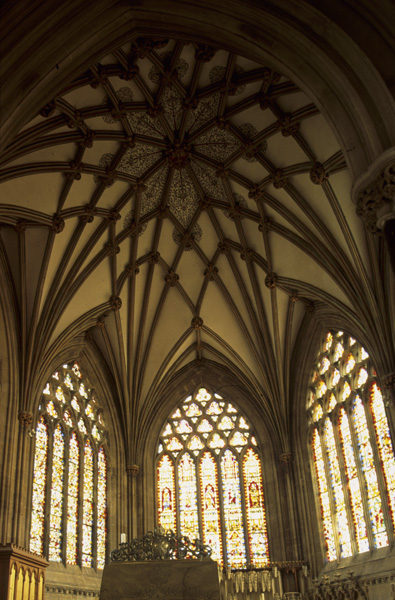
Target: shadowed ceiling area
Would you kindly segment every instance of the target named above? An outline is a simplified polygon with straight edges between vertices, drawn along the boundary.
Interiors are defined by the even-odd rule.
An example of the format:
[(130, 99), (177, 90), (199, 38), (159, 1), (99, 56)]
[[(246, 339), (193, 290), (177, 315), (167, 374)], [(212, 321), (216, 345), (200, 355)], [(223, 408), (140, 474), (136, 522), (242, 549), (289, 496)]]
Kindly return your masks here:
[(182, 41), (139, 37), (112, 52), (74, 80), (29, 123), (6, 149), (1, 171), (0, 252), (20, 319), (19, 342), (23, 365), (22, 392), (27, 405), (71, 341), (84, 334), (97, 349), (112, 376), (126, 433), (136, 442), (143, 437), (165, 386), (177, 372), (193, 361), (212, 361), (234, 370), (249, 390), (261, 399), (260, 411), (284, 448), (291, 426), (292, 360), (299, 331), (313, 309), (341, 315), (358, 331), (361, 313), (366, 319), (365, 335), (386, 317), (374, 288), (381, 284), (371, 275), (381, 269), (373, 243), (366, 240), (363, 225), (350, 198), (350, 181), (343, 154), (328, 124), (306, 94), (279, 72), (225, 50)]

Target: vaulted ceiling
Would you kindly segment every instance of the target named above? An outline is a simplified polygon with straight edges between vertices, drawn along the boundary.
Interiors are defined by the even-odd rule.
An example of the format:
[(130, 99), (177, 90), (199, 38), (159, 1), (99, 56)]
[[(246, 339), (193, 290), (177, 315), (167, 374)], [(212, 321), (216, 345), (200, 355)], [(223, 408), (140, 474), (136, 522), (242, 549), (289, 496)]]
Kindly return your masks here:
[(226, 50), (195, 43), (157, 38), (135, 38), (101, 59), (66, 85), (16, 137), (4, 152), (0, 176), (0, 255), (17, 311), (22, 390), (27, 404), (37, 391), (33, 372), (44, 378), (53, 361), (76, 337), (86, 334), (112, 373), (119, 409), (129, 433), (138, 437), (141, 425), (155, 409), (159, 390), (183, 367), (195, 360), (212, 360), (237, 372), (247, 387), (262, 399), (261, 409), (280, 440), (286, 438), (290, 427), (293, 352), (302, 323), (315, 307), (325, 307), (329, 313), (345, 315), (357, 327), (363, 314), (366, 335), (383, 316), (375, 269), (379, 272), (374, 246), (368, 241), (350, 196), (350, 178), (342, 152), (326, 120), (305, 92), (272, 68)]

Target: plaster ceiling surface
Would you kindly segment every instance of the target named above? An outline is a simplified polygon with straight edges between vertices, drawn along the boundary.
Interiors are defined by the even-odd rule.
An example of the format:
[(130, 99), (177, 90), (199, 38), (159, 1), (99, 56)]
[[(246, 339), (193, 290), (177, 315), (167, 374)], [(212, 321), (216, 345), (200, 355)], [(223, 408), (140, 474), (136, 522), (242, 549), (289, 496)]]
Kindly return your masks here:
[(207, 359), (237, 369), (249, 386), (262, 396), (267, 406), (285, 403), (293, 345), (306, 311), (318, 302), (351, 312), (360, 293), (362, 254), (366, 250), (362, 227), (351, 201), (346, 163), (335, 138), (316, 106), (294, 83), (268, 67), (220, 49), (172, 40), (138, 38), (114, 51), (72, 81), (16, 137), (4, 154), (1, 171), (1, 253), (12, 283), (21, 319), (21, 343), (31, 370), (62, 351), (73, 338), (86, 332), (109, 366), (120, 401), (137, 413), (175, 372), (195, 359)]

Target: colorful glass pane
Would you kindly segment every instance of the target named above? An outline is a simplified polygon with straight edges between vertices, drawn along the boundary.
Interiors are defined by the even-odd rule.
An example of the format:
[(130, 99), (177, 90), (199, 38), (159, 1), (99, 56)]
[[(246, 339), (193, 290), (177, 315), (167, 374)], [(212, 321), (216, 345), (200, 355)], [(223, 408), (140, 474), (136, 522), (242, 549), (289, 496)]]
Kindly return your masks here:
[(219, 402), (214, 401), (210, 403), (210, 404), (206, 411), (206, 414), (211, 415), (220, 415), (223, 411), (223, 410), (218, 403)]
[(227, 412), (230, 413), (236, 413), (238, 412), (236, 408), (230, 403), (228, 403), (227, 408)]
[(183, 447), (183, 445), (179, 439), (175, 437), (171, 437), (167, 443), (167, 449), (170, 451), (178, 451), (182, 449)]
[(46, 386), (43, 391), (43, 394), (50, 395), (51, 393), (51, 391), (50, 386), (48, 381), (46, 385)]
[(188, 434), (192, 432), (193, 430), (189, 423), (185, 420), (181, 420), (177, 428), (176, 427), (176, 432), (180, 434)]
[(365, 411), (361, 400), (358, 395), (353, 402), (352, 419), (357, 441), (361, 464), (367, 492), (369, 512), (371, 521), (371, 525), (376, 548), (388, 545), (388, 538), (385, 526), (384, 519), (376, 473), (374, 464), (373, 453), (368, 429), (366, 419)]
[(337, 403), (335, 395), (332, 393), (331, 392), (328, 404), (328, 412), (330, 412), (336, 407)]
[(81, 382), (79, 388), (79, 392), (80, 396), (84, 397), (84, 398), (88, 399), (88, 396), (84, 383)]
[(61, 561), (62, 537), (62, 519), (64, 491), (63, 487), (64, 477), (64, 434), (61, 426), (58, 423), (53, 435), (53, 449), (52, 466), (51, 489), (49, 528), (49, 548), (48, 557), (50, 561)]
[(82, 418), (78, 422), (78, 427), (81, 432), (85, 434), (87, 434), (87, 429), (85, 424)]
[(196, 400), (200, 402), (206, 402), (210, 400), (211, 398), (211, 394), (204, 388), (200, 388), (196, 396)]
[(212, 431), (213, 430), (213, 426), (206, 418), (201, 420), (197, 428), (197, 431), (201, 433), (208, 433)]
[(313, 446), (314, 462), (316, 473), (316, 477), (318, 486), (319, 498), (321, 509), (323, 526), (324, 540), (327, 558), (330, 561), (336, 560), (337, 556), (332, 520), (331, 515), (331, 510), (328, 490), (325, 472), (325, 467), (323, 458), (320, 437), (316, 428), (313, 435)]
[(226, 547), (226, 563), (234, 568), (241, 567), (246, 564), (246, 554), (243, 523), (243, 517), (241, 503), (239, 468), (237, 458), (230, 450), (226, 450), (221, 461), (221, 468), (223, 495)]
[(218, 481), (217, 466), (215, 460), (209, 452), (205, 452), (200, 461), (200, 485), (201, 495), (202, 517), (203, 543), (209, 545), (212, 549), (212, 559), (219, 562), (220, 566), (223, 564), (222, 551), (222, 543), (220, 517), (220, 510), (218, 492)]
[(47, 413), (52, 417), (54, 418), (58, 418), (58, 414), (55, 408), (54, 404), (52, 400), (50, 400), (47, 404), (46, 409)]
[(224, 448), (226, 444), (225, 440), (217, 433), (214, 433), (209, 442), (208, 441), (208, 446), (213, 449), (218, 448)]
[(324, 350), (327, 351), (331, 348), (333, 341), (333, 337), (330, 331), (326, 335), (324, 345)]
[(64, 379), (64, 382), (67, 387), (72, 390), (74, 389), (72, 381), (70, 374), (71, 373), (67, 373)]
[(95, 423), (92, 428), (92, 434), (93, 438), (97, 441), (99, 441), (101, 440), (101, 436), (99, 431)]
[(64, 413), (63, 418), (64, 422), (70, 427), (73, 427), (74, 424), (69, 410), (66, 410)]
[(345, 371), (347, 374), (351, 372), (353, 369), (356, 363), (354, 356), (350, 353), (347, 357), (345, 364)]
[(341, 408), (339, 416), (339, 428), (341, 444), (345, 467), (345, 472), (347, 480), (353, 517), (353, 521), (358, 552), (364, 552), (369, 550), (369, 544), (366, 524), (359, 482), (356, 464), (352, 444), (351, 433), (347, 416), (345, 410)]
[(319, 380), (316, 387), (316, 395), (317, 399), (323, 397), (327, 390), (327, 387), (324, 381), (323, 380)]
[(244, 489), (245, 495), (245, 501), (247, 516), (247, 528), (250, 552), (250, 564), (257, 568), (267, 566), (269, 562), (268, 544), (266, 526), (266, 520), (264, 508), (261, 469), (260, 459), (250, 447), (247, 451), (243, 460)]
[(362, 368), (360, 368), (358, 372), (357, 381), (356, 386), (357, 384), (357, 388), (359, 388), (363, 386), (366, 382), (368, 378), (368, 373), (366, 369)]
[(202, 415), (202, 413), (199, 407), (194, 403), (191, 403), (186, 411), (186, 415), (189, 417), (197, 417), (201, 415)]
[(106, 525), (107, 511), (107, 462), (105, 452), (102, 446), (100, 447), (98, 453), (98, 464), (97, 472), (98, 476), (97, 491), (97, 569), (103, 569), (105, 564), (107, 529)]
[(243, 446), (247, 444), (248, 440), (240, 431), (236, 431), (231, 437), (228, 443), (232, 446)]
[(65, 398), (64, 393), (61, 387), (59, 386), (56, 391), (55, 395), (58, 401), (63, 404), (64, 402), (65, 404)]
[(162, 436), (166, 437), (170, 435), (172, 435), (173, 432), (170, 424), (168, 422), (162, 434)]
[(38, 422), (35, 432), (35, 445), (34, 468), (32, 507), (30, 542), (30, 551), (36, 554), (42, 555), (43, 551), (44, 520), (46, 509), (45, 494), (47, 471), (48, 443), (48, 429), (43, 417), (41, 417)]
[(74, 409), (75, 411), (79, 413), (81, 411), (79, 403), (76, 398), (75, 396), (74, 396), (71, 401), (71, 405)]
[(81, 378), (82, 377), (79, 366), (77, 363), (74, 363), (72, 369), (75, 375), (79, 378)]
[(169, 456), (165, 455), (159, 461), (157, 472), (157, 477), (158, 487), (157, 491), (158, 497), (158, 524), (166, 530), (176, 531), (176, 515), (175, 492), (175, 486), (174, 467), (173, 462)]
[(329, 468), (329, 473), (335, 504), (335, 510), (337, 531), (340, 547), (340, 557), (346, 557), (351, 556), (352, 552), (350, 533), (342, 484), (340, 468), (337, 453), (332, 422), (327, 418), (325, 422), (325, 439), (327, 456)]
[(369, 358), (369, 356), (368, 352), (362, 347), (361, 350), (361, 360), (367, 360), (365, 359)]
[(330, 362), (328, 358), (329, 357), (324, 356), (321, 361), (320, 363), (319, 372), (321, 375), (325, 373), (329, 368), (331, 363)]
[(349, 381), (345, 381), (342, 387), (341, 398), (341, 399), (343, 402), (351, 395), (351, 391), (352, 391), (349, 383), (347, 382)]
[(187, 445), (187, 447), (191, 450), (199, 450), (204, 448), (205, 446), (199, 436), (195, 435), (193, 435), (189, 441)]
[(323, 411), (321, 405), (317, 402), (314, 407), (313, 412), (313, 421), (316, 422), (320, 419), (321, 419), (323, 415)]
[(336, 386), (340, 379), (340, 372), (338, 369), (334, 368), (331, 373), (330, 380), (330, 386), (332, 387)]
[(181, 412), (178, 408), (172, 415), (171, 418), (176, 419), (181, 418), (182, 416)]
[(76, 433), (74, 431), (70, 437), (69, 446), (68, 481), (67, 500), (67, 510), (66, 549), (66, 562), (69, 564), (77, 564), (77, 543), (78, 509), (79, 485), (79, 472), (80, 450)]
[(337, 362), (342, 356), (344, 352), (344, 348), (340, 341), (336, 343), (338, 344), (336, 344), (333, 356), (333, 362)]
[(249, 430), (250, 428), (246, 421), (245, 421), (244, 417), (240, 416), (239, 422), (239, 426), (242, 430), (243, 429)]
[(88, 404), (85, 409), (85, 412), (87, 416), (90, 420), (95, 420), (95, 413), (91, 405), (92, 404)]
[(227, 416), (223, 416), (225, 417), (222, 417), (217, 426), (219, 430), (224, 430), (222, 431), (234, 429), (235, 426), (232, 420)]
[(180, 533), (192, 540), (199, 537), (199, 528), (197, 506), (197, 495), (196, 468), (193, 459), (188, 453), (184, 453), (182, 456), (178, 465), (178, 489), (179, 503), (180, 525)]
[(84, 455), (83, 489), (82, 518), (82, 566), (88, 567), (92, 567), (92, 540), (93, 518), (93, 451), (92, 446), (89, 440), (85, 440)]
[(395, 460), (394, 451), (384, 404), (380, 389), (375, 382), (371, 387), (370, 392), (370, 402), (375, 429), (376, 441), (383, 469), (386, 484), (390, 510), (394, 527), (395, 527)]

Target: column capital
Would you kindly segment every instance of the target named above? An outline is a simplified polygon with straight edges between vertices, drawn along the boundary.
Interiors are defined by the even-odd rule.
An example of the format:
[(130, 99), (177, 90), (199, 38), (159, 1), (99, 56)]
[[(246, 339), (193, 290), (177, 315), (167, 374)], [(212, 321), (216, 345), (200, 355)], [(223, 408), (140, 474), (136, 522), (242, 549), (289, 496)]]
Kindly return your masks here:
[(377, 233), (384, 229), (385, 224), (388, 220), (395, 219), (395, 147), (386, 151), (382, 154), (370, 165), (369, 169), (358, 178), (354, 183), (352, 190), (352, 198), (357, 207), (356, 212), (366, 223), (369, 230), (373, 233)]

